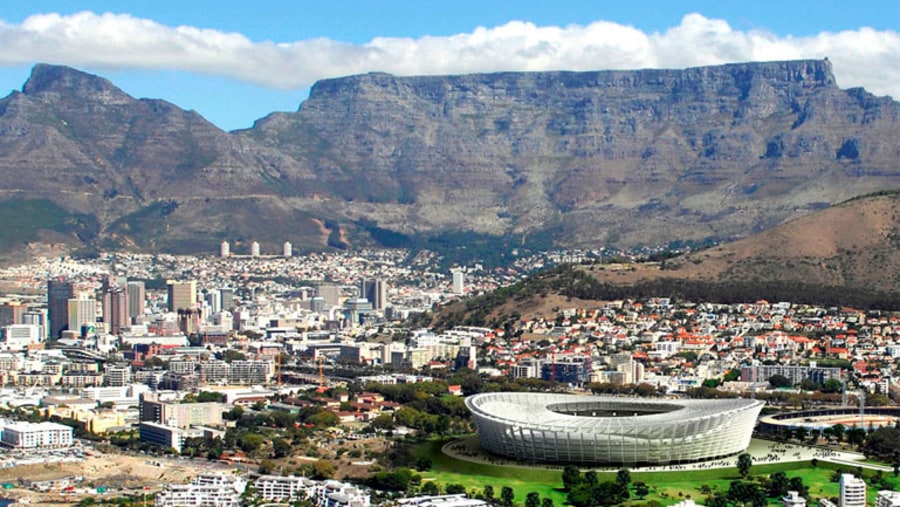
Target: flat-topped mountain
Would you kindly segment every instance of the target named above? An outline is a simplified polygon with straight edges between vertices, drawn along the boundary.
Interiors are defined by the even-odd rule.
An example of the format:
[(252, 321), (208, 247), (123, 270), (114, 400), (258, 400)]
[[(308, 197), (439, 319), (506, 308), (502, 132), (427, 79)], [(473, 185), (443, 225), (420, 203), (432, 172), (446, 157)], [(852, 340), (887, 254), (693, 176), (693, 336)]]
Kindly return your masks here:
[(224, 133), (198, 115), (159, 100), (133, 99), (104, 79), (63, 67), (39, 65), (23, 88), (0, 101), (0, 198), (56, 208), (59, 216), (45, 226), (44, 240), (181, 251), (208, 249), (222, 239), (273, 244), (287, 239), (302, 248), (378, 243), (388, 237), (393, 245), (451, 233), (473, 233), (514, 239), (520, 245), (555, 243), (562, 246), (656, 245), (674, 241), (738, 238), (860, 194), (900, 187), (898, 102), (857, 89), (840, 90), (827, 60), (735, 64), (679, 70), (507, 73), (454, 76), (400, 77), (377, 73), (319, 81), (296, 113), (273, 113), (246, 130)]

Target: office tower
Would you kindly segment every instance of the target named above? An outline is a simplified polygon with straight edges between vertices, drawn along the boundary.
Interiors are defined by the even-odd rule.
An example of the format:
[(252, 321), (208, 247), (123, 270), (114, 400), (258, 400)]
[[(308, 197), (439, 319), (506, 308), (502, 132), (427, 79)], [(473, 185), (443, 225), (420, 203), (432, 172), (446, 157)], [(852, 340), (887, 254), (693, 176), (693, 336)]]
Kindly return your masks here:
[(124, 287), (112, 286), (103, 295), (103, 319), (106, 324), (110, 334), (119, 335), (123, 327), (127, 327), (130, 323), (128, 312), (128, 296)]
[(186, 335), (191, 335), (195, 333), (199, 330), (200, 320), (200, 310), (195, 308), (180, 308), (177, 310), (178, 318), (178, 328)]
[(292, 255), (292, 246), (291, 242), (287, 241), (283, 243), (283, 257), (291, 257)]
[(178, 282), (169, 280), (168, 283), (168, 310), (171, 312), (176, 312), (181, 309), (194, 309), (197, 305), (197, 286), (196, 281)]
[(95, 325), (97, 317), (96, 312), (97, 308), (97, 304), (96, 300), (86, 293), (80, 293), (77, 298), (72, 298), (67, 301), (68, 309), (68, 321), (67, 330), (81, 333), (84, 326), (91, 327)]
[(316, 291), (317, 296), (323, 298), (326, 308), (331, 308), (340, 305), (341, 286), (329, 283), (322, 283), (317, 286)]
[(230, 288), (222, 288), (217, 290), (220, 294), (220, 299), (221, 309), (225, 311), (229, 311), (235, 306), (234, 301), (234, 290)]
[(258, 242), (254, 241), (251, 244), (251, 256), (256, 257), (260, 256), (260, 245)]
[(465, 286), (465, 274), (463, 270), (459, 269), (451, 270), (452, 276), (452, 292), (455, 294), (463, 294)]
[(387, 302), (387, 285), (385, 281), (377, 279), (362, 281), (361, 296), (365, 298), (371, 303), (374, 310), (383, 310)]
[(222, 295), (220, 290), (211, 290), (206, 293), (205, 299), (209, 307), (210, 314), (216, 314), (222, 311)]
[(839, 507), (866, 507), (866, 483), (861, 479), (857, 478), (851, 474), (841, 474), (839, 482), (840, 493), (839, 500)]
[(27, 307), (17, 302), (8, 302), (0, 305), (0, 326), (7, 326), (11, 325), (22, 324), (22, 319)]
[(220, 245), (220, 257), (225, 258), (229, 257), (230, 253), (230, 245), (228, 241), (222, 241)]
[(46, 339), (47, 331), (48, 313), (46, 309), (29, 309), (22, 317), (22, 324), (39, 326), (42, 331), (41, 333), (42, 339)]
[(74, 285), (70, 282), (63, 281), (61, 278), (57, 280), (49, 280), (47, 292), (49, 326), (48, 324), (49, 337), (53, 339), (59, 338), (63, 330), (67, 329), (69, 320), (68, 309), (68, 300), (74, 297)]
[(133, 322), (135, 318), (142, 316), (145, 310), (145, 287), (144, 282), (136, 281), (127, 282), (127, 289), (126, 293), (128, 298), (128, 316), (131, 322)]

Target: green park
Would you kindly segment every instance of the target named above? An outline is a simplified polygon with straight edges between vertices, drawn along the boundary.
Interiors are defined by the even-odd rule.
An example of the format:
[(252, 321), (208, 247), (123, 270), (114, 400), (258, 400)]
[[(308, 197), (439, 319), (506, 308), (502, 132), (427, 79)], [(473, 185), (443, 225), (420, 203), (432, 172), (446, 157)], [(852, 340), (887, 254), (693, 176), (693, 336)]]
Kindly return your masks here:
[[(842, 472), (864, 477), (869, 486), (870, 503), (878, 489), (897, 489), (900, 485), (900, 478), (887, 468), (865, 461), (840, 463), (815, 458), (784, 462), (760, 463), (757, 457), (743, 474), (737, 465), (702, 469), (692, 468), (665, 471), (636, 469), (626, 471), (629, 481), (624, 487), (629, 493), (624, 496), (617, 496), (596, 486), (621, 482), (623, 472), (613, 469), (581, 470), (580, 480), (594, 483), (594, 498), (577, 499), (578, 486), (566, 486), (564, 476), (568, 471), (559, 466), (535, 466), (513, 463), (494, 458), (482, 452), (463, 457), (446, 449), (451, 446), (477, 449), (477, 437), (472, 436), (462, 439), (435, 439), (418, 444), (413, 451), (417, 457), (431, 461), (431, 469), (422, 473), (423, 485), (432, 481), (441, 492), (466, 492), (501, 506), (522, 505), (526, 507), (571, 505), (592, 507), (601, 505), (666, 506), (690, 499), (701, 505), (781, 505), (781, 498), (787, 490), (798, 486), (812, 499), (827, 498), (836, 499), (839, 493), (838, 478)], [(776, 443), (754, 439), (750, 450), (756, 455)], [(504, 487), (511, 490), (512, 498), (500, 498)], [(537, 497), (542, 503), (535, 504)]]

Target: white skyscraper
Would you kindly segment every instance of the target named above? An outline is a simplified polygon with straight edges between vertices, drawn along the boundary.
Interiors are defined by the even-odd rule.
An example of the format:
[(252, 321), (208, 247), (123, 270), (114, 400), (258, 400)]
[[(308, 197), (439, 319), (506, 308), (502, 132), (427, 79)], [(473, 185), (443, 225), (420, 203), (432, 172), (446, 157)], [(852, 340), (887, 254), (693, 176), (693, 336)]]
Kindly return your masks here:
[(839, 481), (840, 492), (839, 501), (839, 507), (866, 507), (866, 483), (861, 479), (857, 478), (851, 474), (842, 474)]
[(456, 269), (451, 271), (452, 275), (452, 292), (455, 294), (463, 294), (465, 286), (465, 272), (460, 269)]
[(287, 241), (283, 243), (283, 257), (291, 257), (292, 255), (292, 246), (291, 242)]
[(230, 245), (228, 241), (222, 241), (220, 245), (220, 257), (225, 258), (227, 258), (230, 254)]
[(251, 256), (256, 257), (260, 256), (260, 245), (258, 242), (254, 241), (251, 244)]

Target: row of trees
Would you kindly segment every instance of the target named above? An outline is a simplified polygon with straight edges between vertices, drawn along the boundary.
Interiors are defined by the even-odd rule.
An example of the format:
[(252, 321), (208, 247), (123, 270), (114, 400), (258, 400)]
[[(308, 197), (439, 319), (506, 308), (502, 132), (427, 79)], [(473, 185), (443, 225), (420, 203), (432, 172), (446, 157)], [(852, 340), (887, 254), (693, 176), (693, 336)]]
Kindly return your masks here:
[[(628, 500), (631, 495), (629, 488), (631, 484), (630, 470), (624, 469), (619, 470), (614, 481), (608, 481), (600, 482), (598, 474), (594, 471), (589, 471), (583, 474), (578, 468), (572, 465), (567, 465), (563, 470), (562, 476), (563, 482), (563, 488), (567, 493), (567, 502), (574, 507), (592, 507), (618, 505)], [(635, 494), (641, 499), (649, 493), (649, 488), (643, 483), (635, 483)]]

